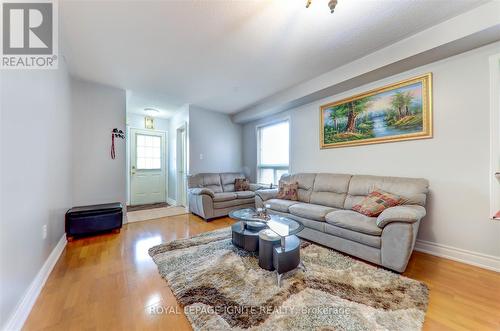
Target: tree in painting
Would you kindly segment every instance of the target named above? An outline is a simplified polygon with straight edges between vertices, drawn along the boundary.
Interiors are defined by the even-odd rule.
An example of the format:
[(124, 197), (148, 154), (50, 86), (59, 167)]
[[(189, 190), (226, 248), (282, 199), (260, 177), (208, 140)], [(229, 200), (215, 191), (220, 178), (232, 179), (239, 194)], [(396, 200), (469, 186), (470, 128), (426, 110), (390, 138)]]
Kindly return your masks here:
[(329, 119), (330, 125), (325, 125), (325, 137), (327, 134), (330, 139), (335, 139), (342, 141), (353, 139), (361, 139), (370, 137), (369, 128), (370, 130), (371, 122), (367, 116), (364, 116), (370, 104), (370, 97), (366, 97), (332, 107), (329, 112)]
[(380, 93), (367, 96), (343, 103), (337, 104), (323, 110), (323, 138), (325, 144), (354, 141), (372, 138), (394, 136), (421, 131), (423, 126), (422, 105), (422, 83), (417, 83)]

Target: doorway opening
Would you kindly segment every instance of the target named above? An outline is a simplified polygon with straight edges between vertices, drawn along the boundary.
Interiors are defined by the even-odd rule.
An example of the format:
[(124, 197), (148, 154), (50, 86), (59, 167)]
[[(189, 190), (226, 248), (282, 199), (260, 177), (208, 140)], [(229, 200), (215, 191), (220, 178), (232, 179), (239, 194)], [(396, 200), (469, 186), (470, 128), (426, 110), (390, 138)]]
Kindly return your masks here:
[(498, 54), (490, 57), (490, 140), (490, 218), (497, 221), (500, 221), (500, 54)]
[(183, 124), (181, 127), (177, 128), (176, 137), (177, 144), (176, 149), (176, 155), (177, 181), (177, 185), (176, 199), (177, 205), (183, 207), (188, 208), (187, 193), (187, 125)]

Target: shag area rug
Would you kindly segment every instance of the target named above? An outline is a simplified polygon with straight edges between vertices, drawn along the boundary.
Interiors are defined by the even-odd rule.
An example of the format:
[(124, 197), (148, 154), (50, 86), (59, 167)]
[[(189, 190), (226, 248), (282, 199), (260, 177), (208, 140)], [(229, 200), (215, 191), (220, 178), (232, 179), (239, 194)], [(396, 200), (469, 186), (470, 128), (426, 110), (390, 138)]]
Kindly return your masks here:
[(280, 289), (277, 285), (276, 273), (259, 268), (256, 255), (232, 246), (230, 227), (186, 239), (178, 240), (150, 248), (149, 253), (158, 267), (160, 273), (167, 281), (195, 330), (399, 330), (421, 330), (428, 302), (428, 290), (425, 284), (350, 258), (334, 251), (308, 242), (302, 242), (301, 257), (306, 267), (306, 272), (299, 269), (284, 276)]

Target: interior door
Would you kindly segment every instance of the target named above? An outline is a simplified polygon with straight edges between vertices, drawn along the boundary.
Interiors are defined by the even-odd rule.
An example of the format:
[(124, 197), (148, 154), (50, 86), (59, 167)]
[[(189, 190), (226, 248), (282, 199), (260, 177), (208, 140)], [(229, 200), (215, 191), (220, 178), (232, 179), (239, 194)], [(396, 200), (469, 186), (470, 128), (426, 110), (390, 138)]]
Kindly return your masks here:
[(130, 175), (131, 205), (152, 204), (150, 203), (166, 202), (166, 137), (164, 132), (151, 131), (145, 130), (131, 129), (131, 142)]

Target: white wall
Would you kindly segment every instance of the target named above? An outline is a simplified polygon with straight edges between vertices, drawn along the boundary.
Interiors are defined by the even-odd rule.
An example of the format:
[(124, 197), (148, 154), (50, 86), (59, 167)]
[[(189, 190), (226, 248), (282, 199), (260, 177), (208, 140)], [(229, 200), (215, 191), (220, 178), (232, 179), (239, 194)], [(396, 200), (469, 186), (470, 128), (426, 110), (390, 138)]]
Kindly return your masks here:
[(189, 170), (190, 174), (194, 174), (204, 172), (236, 172), (241, 171), (242, 165), (242, 125), (233, 123), (230, 117), (226, 114), (211, 111), (194, 106), (190, 106), (189, 138), (190, 144), (190, 163)]
[(110, 156), (111, 138), (111, 132), (114, 127), (125, 131), (126, 123), (126, 99), (124, 90), (84, 81), (73, 79), (71, 81), (73, 120), (73, 189), (74, 205), (83, 205), (119, 202), (126, 203), (126, 145), (125, 140), (115, 138), (116, 159), (112, 160)]
[[(325, 172), (420, 177), (430, 180), (431, 191), (428, 201), (428, 215), (421, 224), (419, 239), (483, 254), (500, 257), (500, 222), (489, 220), (489, 184), (491, 176), (489, 172), (489, 99), (489, 57), (500, 52), (500, 42), (437, 62), (303, 106), (275, 116), (291, 116), (291, 172)], [(323, 150), (319, 149), (319, 105), (428, 72), (433, 72), (434, 138), (430, 139)], [(244, 165), (255, 179), (256, 153), (255, 125), (270, 120), (264, 119), (244, 125)]]
[(176, 156), (177, 148), (177, 129), (181, 127), (185, 124), (188, 131), (186, 135), (187, 139), (188, 151), (187, 159), (188, 170), (189, 172), (189, 120), (190, 122), (189, 113), (189, 105), (184, 105), (181, 109), (177, 110), (175, 115), (169, 119), (170, 124), (169, 135), (168, 134), (169, 147), (168, 151), (169, 157), (168, 156), (169, 162), (168, 193), (168, 197), (171, 199), (176, 200), (177, 190), (177, 154)]
[[(127, 205), (131, 204), (130, 203), (130, 158), (131, 154), (130, 145), (130, 128), (145, 129), (145, 115), (142, 115), (134, 113), (127, 113), (126, 116), (127, 135), (126, 144), (126, 176), (127, 198)], [(154, 118), (155, 128), (156, 131), (162, 131), (167, 132), (167, 145), (168, 143), (168, 135), (169, 127), (170, 123), (168, 119), (160, 118)], [(167, 149), (167, 177), (168, 175), (168, 147)], [(168, 186), (167, 188), (167, 195), (168, 193)]]
[[(0, 214), (0, 329), (4, 325), (53, 249), (64, 234), (64, 214), (72, 204), (71, 172), (72, 160), (71, 144), (72, 128), (72, 118), (70, 104), (69, 77), (64, 62), (60, 61), (58, 70), (5, 70), (0, 73), (1, 97), (1, 120), (0, 139), (1, 143)], [(42, 238), (42, 225), (47, 225), (47, 239)]]

